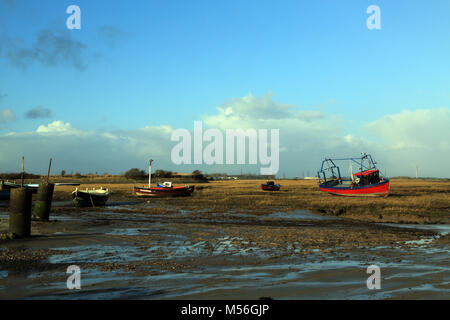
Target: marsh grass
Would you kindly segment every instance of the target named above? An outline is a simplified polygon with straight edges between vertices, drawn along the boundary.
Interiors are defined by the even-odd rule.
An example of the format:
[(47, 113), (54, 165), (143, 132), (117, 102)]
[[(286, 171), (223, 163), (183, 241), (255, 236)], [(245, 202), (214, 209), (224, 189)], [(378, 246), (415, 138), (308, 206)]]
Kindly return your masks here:
[[(450, 180), (391, 179), (390, 196), (385, 198), (373, 197), (374, 198), (331, 196), (320, 191), (316, 181), (306, 180), (277, 180), (281, 185), (281, 190), (277, 192), (262, 191), (259, 185), (265, 181), (257, 180), (213, 181), (206, 184), (196, 184), (197, 189), (192, 197), (151, 199), (152, 206), (158, 206), (162, 208), (173, 208), (206, 213), (249, 213), (259, 215), (275, 212), (284, 212), (302, 209), (326, 215), (338, 216), (358, 220), (381, 222), (408, 223), (450, 223)], [(143, 183), (109, 183), (86, 181), (78, 188), (108, 187), (111, 193), (111, 200), (130, 200), (130, 197), (136, 199), (133, 193), (133, 185), (143, 185)], [(55, 199), (62, 200), (69, 200), (74, 187), (57, 187), (55, 191)]]

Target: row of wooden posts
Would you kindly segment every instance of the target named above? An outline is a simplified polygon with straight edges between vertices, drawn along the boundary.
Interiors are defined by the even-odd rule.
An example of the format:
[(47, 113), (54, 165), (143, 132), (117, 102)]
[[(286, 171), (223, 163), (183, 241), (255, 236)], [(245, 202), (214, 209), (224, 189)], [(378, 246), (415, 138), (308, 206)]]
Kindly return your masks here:
[(32, 218), (39, 221), (49, 221), (52, 200), (54, 188), (54, 184), (48, 182), (52, 160), (51, 158), (48, 171), (47, 179), (39, 184), (34, 207), (32, 213), (32, 190), (24, 186), (24, 157), (22, 157), (22, 167), (21, 186), (22, 187), (10, 190), (9, 217), (9, 238), (26, 238), (31, 236), (31, 222)]

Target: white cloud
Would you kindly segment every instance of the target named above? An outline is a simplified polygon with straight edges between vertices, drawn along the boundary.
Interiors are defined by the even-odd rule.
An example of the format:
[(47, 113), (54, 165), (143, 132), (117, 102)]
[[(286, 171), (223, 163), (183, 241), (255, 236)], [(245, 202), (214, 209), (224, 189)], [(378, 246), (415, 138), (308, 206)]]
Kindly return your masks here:
[(385, 165), (394, 175), (403, 175), (414, 176), (416, 164), (419, 167), (419, 175), (423, 176), (450, 177), (450, 170), (448, 166), (448, 160), (450, 157), (450, 149), (449, 145), (450, 137), (450, 109), (446, 108), (438, 109), (423, 109), (412, 111), (406, 110), (396, 114), (384, 116), (368, 124), (367, 129), (374, 137), (379, 138), (380, 142), (377, 145), (378, 152), (386, 159)]
[(72, 127), (70, 123), (65, 123), (62, 121), (58, 120), (51, 123), (45, 126), (46, 125), (40, 125), (36, 131), (36, 132), (41, 134), (60, 135), (85, 135), (88, 133), (83, 132)]
[(442, 108), (438, 109), (424, 109), (413, 111), (406, 110), (394, 115), (388, 115), (369, 123), (367, 127), (372, 134), (382, 137), (386, 145), (389, 149), (410, 150), (435, 150), (435, 151), (448, 149), (448, 141), (450, 141), (450, 131), (449, 127), (450, 121), (450, 109)]
[(251, 128), (256, 122), (269, 124), (275, 121), (283, 120), (284, 121), (295, 121), (307, 122), (323, 118), (325, 114), (316, 110), (301, 110), (295, 106), (276, 102), (272, 99), (273, 93), (269, 92), (259, 98), (255, 97), (250, 93), (242, 98), (235, 98), (226, 102), (217, 108), (218, 113), (214, 115), (204, 117), (204, 122), (212, 127), (221, 128)]

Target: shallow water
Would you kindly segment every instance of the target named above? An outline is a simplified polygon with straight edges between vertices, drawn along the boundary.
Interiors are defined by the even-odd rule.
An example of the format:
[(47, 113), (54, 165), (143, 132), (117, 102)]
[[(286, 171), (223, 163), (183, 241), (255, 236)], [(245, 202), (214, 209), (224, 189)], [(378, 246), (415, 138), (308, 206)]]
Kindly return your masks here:
[(434, 231), (440, 234), (441, 235), (446, 235), (450, 233), (450, 224), (426, 224), (422, 225), (412, 224), (397, 224), (383, 223), (382, 225), (398, 227), (411, 229), (426, 230)]
[[(47, 284), (45, 288), (30, 286), (29, 290), (41, 292), (34, 298), (93, 299), (146, 299), (161, 298), (192, 299), (208, 297), (210, 299), (223, 298), (229, 295), (238, 299), (247, 297), (253, 299), (263, 296), (278, 294), (278, 298), (289, 299), (378, 299), (399, 298), (409, 295), (413, 292), (434, 298), (448, 298), (450, 290), (449, 266), (434, 265), (432, 259), (419, 264), (417, 259), (395, 263), (387, 261), (378, 262), (382, 275), (382, 289), (373, 291), (366, 288), (367, 275), (366, 270), (371, 263), (366, 260), (370, 257), (353, 256), (344, 260), (337, 260), (330, 256), (325, 256), (319, 261), (315, 255), (302, 259), (292, 259), (283, 263), (265, 264), (261, 266), (244, 265), (224, 267), (209, 267), (183, 272), (166, 272), (148, 276), (137, 276), (132, 273), (91, 269), (82, 270), (82, 290), (67, 291), (62, 280)], [(37, 277), (42, 277), (46, 273), (40, 273)], [(55, 289), (60, 291), (55, 295)]]
[(282, 212), (272, 213), (266, 216), (265, 218), (273, 218), (288, 219), (311, 220), (335, 220), (340, 218), (335, 217), (325, 216), (314, 214), (304, 210), (295, 210), (297, 211), (287, 212)]

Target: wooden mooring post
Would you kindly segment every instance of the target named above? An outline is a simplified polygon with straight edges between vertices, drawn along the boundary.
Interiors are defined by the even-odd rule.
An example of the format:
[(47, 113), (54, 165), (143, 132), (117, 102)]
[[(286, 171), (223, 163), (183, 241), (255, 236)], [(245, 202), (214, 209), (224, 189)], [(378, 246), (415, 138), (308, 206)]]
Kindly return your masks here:
[(52, 199), (55, 185), (53, 183), (49, 183), (49, 178), (52, 160), (51, 158), (50, 163), (46, 180), (41, 182), (38, 188), (38, 193), (37, 191), (36, 199), (33, 210), (33, 218), (36, 220), (45, 221), (49, 221)]
[(21, 188), (11, 189), (10, 194), (10, 202), (9, 225), (9, 237), (14, 239), (15, 238), (25, 238), (30, 236), (31, 232), (31, 216), (32, 194), (31, 190), (23, 187), (24, 165), (24, 157), (22, 157), (22, 171)]

